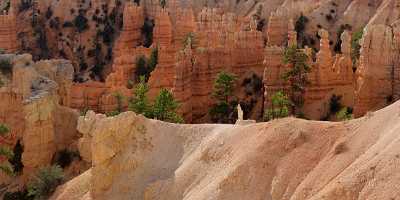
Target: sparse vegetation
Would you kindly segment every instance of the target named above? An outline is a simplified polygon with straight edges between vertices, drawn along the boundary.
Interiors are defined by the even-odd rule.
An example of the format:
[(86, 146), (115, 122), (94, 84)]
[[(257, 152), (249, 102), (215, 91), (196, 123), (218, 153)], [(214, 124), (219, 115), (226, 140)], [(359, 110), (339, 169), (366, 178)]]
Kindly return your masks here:
[(265, 121), (269, 121), (275, 119), (287, 117), (289, 116), (289, 110), (290, 102), (287, 96), (288, 95), (285, 95), (283, 91), (279, 91), (272, 96), (271, 101), (271, 108), (268, 108), (265, 112), (264, 119)]
[(88, 21), (88, 20), (85, 16), (83, 12), (80, 12), (75, 18), (73, 21), (73, 23), (78, 32), (81, 33), (85, 31), (89, 28)]
[(309, 83), (307, 76), (311, 69), (307, 62), (309, 58), (305, 52), (301, 49), (298, 49), (297, 46), (293, 46), (287, 48), (284, 53), (284, 63), (291, 65), (289, 71), (284, 74), (283, 79), (289, 82), (290, 88), (290, 99), (292, 103), (292, 111), (297, 115), (302, 112), (299, 112), (303, 106), (304, 102), (304, 94), (306, 90), (306, 87)]
[(11, 75), (12, 73), (12, 65), (10, 60), (8, 59), (0, 59), (0, 72), (5, 75)]
[(21, 0), (21, 2), (19, 6), (19, 11), (22, 12), (30, 9), (31, 7), (32, 9), (33, 4), (33, 0)]
[(183, 41), (183, 46), (186, 47), (189, 45), (190, 45), (190, 48), (193, 48), (193, 44), (195, 41), (194, 42), (195, 38), (195, 34), (193, 32), (189, 32), (191, 33), (188, 33), (185, 37)]
[[(14, 174), (14, 170), (13, 166), (6, 160), (12, 159), (14, 157), (14, 153), (13, 152), (8, 146), (1, 144), (0, 147), (0, 171), (10, 176), (11, 176)], [(0, 124), (0, 138), (4, 139), (5, 138), (8, 136), (9, 132), (10, 131), (8, 127), (2, 124)], [(3, 162), (1, 158), (6, 158), (5, 162), (4, 160)]]
[(333, 94), (331, 98), (330, 99), (330, 113), (333, 114), (334, 114), (340, 111), (343, 106), (342, 106), (341, 102), (342, 96), (334, 94)]
[(161, 7), (164, 8), (165, 8), (166, 4), (166, 0), (159, 0), (160, 4)]
[(143, 26), (141, 31), (144, 38), (143, 41), (143, 46), (148, 47), (150, 47), (152, 45), (153, 41), (153, 34), (154, 24), (154, 20), (153, 20), (146, 18)]
[(352, 26), (348, 24), (342, 24), (337, 32), (337, 39), (336, 43), (334, 47), (334, 51), (337, 53), (342, 53), (341, 51), (341, 47), (342, 43), (341, 36), (345, 30), (350, 30), (348, 31), (352, 30)]
[(353, 109), (346, 107), (344, 107), (337, 113), (336, 118), (341, 121), (345, 121), (350, 120), (354, 118), (353, 115)]
[(309, 44), (308, 38), (305, 32), (307, 24), (308, 24), (309, 20), (307, 17), (302, 14), (300, 16), (295, 23), (295, 29), (297, 33), (297, 38), (299, 47), (304, 47), (304, 46)]
[(29, 182), (28, 187), (28, 196), (32, 197), (35, 199), (46, 199), (54, 192), (58, 185), (62, 183), (64, 177), (62, 168), (59, 166), (55, 165), (53, 166), (47, 167), (40, 169), (33, 179)]
[(115, 110), (111, 112), (105, 114), (110, 117), (110, 116), (114, 116), (119, 115), (122, 111), (123, 113), (123, 104), (124, 96), (120, 93), (118, 92), (112, 95), (115, 97), (117, 104), (116, 110)]
[(355, 70), (358, 61), (360, 57), (360, 54), (361, 46), (360, 42), (363, 36), (363, 29), (360, 29), (352, 34), (351, 46), (352, 50), (351, 52), (351, 56), (353, 63), (353, 67)]
[(135, 72), (136, 78), (139, 82), (140, 81), (140, 77), (145, 77), (146, 83), (150, 77), (151, 73), (153, 72), (156, 67), (158, 63), (158, 48), (154, 48), (152, 51), (150, 56), (149, 59), (145, 59), (147, 58), (143, 56), (139, 56), (137, 59), (136, 64), (136, 70)]

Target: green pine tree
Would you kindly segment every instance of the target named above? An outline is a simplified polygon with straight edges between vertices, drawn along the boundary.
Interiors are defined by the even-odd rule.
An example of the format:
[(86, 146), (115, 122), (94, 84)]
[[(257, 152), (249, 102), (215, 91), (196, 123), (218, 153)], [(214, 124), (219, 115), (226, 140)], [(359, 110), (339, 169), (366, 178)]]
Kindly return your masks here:
[(132, 99), (129, 104), (129, 110), (134, 112), (138, 114), (142, 114), (148, 118), (152, 118), (152, 110), (151, 106), (147, 97), (147, 94), (149, 90), (149, 87), (146, 82), (144, 76), (143, 76), (141, 77), (140, 78), (140, 83), (137, 84), (134, 93), (136, 94), (135, 95)]
[(210, 109), (209, 113), (213, 122), (224, 123), (231, 123), (233, 119), (230, 119), (230, 115), (233, 111), (236, 104), (231, 102), (231, 98), (233, 95), (235, 84), (236, 79), (235, 75), (228, 73), (223, 71), (218, 74), (216, 79), (214, 83), (213, 96), (217, 102)]
[(304, 95), (306, 90), (306, 86), (310, 83), (307, 78), (307, 74), (311, 71), (311, 67), (308, 64), (308, 55), (301, 49), (297, 48), (297, 46), (293, 46), (287, 48), (284, 53), (284, 63), (290, 65), (290, 70), (284, 74), (283, 79), (289, 82), (290, 88), (290, 98), (292, 103), (292, 110), (296, 115), (301, 113), (300, 110), (304, 104)]
[(153, 107), (153, 117), (156, 119), (169, 122), (178, 123), (183, 123), (184, 121), (182, 117), (177, 114), (177, 110), (179, 107), (179, 103), (174, 99), (173, 95), (169, 90), (165, 89), (161, 89), (160, 93), (158, 95), (155, 100)]

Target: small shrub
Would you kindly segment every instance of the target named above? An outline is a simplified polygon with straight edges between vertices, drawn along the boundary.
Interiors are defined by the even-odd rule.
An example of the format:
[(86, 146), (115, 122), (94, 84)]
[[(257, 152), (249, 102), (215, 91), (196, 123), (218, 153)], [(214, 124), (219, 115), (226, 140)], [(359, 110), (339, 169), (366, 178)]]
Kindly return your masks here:
[(179, 115), (178, 116), (177, 111), (180, 105), (175, 99), (170, 91), (166, 89), (161, 89), (160, 93), (158, 95), (155, 100), (152, 113), (154, 118), (160, 120), (168, 122), (177, 123), (182, 123), (184, 122), (183, 118)]
[(355, 32), (352, 34), (351, 47), (351, 56), (353, 63), (353, 67), (355, 67), (357, 62), (358, 61), (360, 57), (360, 53), (361, 47), (360, 40), (362, 39), (363, 35), (363, 29), (359, 29), (361, 30)]
[(153, 20), (146, 18), (143, 26), (141, 32), (142, 30), (142, 36), (143, 34), (144, 38), (143, 46), (148, 47), (150, 47), (152, 45), (153, 41), (153, 34), (154, 24), (154, 20)]
[(67, 28), (75, 26), (74, 25), (72, 22), (68, 21), (67, 21), (63, 23), (63, 28)]
[(15, 174), (19, 174), (22, 173), (24, 166), (22, 162), (22, 154), (24, 150), (24, 147), (22, 145), (20, 140), (19, 139), (14, 147), (13, 152), (13, 156), (10, 160), (9, 158), (9, 163), (13, 166), (14, 172)]
[(82, 12), (80, 12), (78, 16), (76, 16), (73, 22), (74, 25), (79, 33), (81, 33), (88, 29), (89, 27), (88, 23), (88, 19), (86, 18)]
[(21, 0), (21, 2), (19, 6), (19, 11), (22, 12), (30, 9), (31, 7), (32, 9), (33, 4), (33, 0)]
[(4, 194), (3, 200), (33, 200), (33, 198), (28, 196), (28, 192), (26, 189), (21, 191), (9, 192), (5, 193), (5, 196)]
[(342, 106), (341, 102), (340, 102), (342, 98), (343, 97), (339, 95), (335, 95), (334, 93), (330, 99), (330, 113), (334, 114), (335, 113), (339, 112), (341, 110)]
[(347, 107), (344, 107), (337, 113), (336, 118), (341, 121), (345, 121), (353, 119), (352, 109)]
[(12, 74), (12, 65), (10, 60), (8, 59), (1, 59), (0, 62), (0, 72), (6, 75), (8, 75)]
[(147, 97), (147, 94), (149, 90), (149, 86), (147, 84), (145, 80), (145, 77), (141, 76), (143, 77), (140, 77), (140, 82), (136, 85), (134, 93), (135, 93), (134, 97), (130, 100), (129, 105), (129, 110), (134, 112), (138, 114), (142, 114), (148, 118), (152, 118), (152, 108), (149, 101)]
[(264, 115), (264, 119), (265, 121), (269, 121), (275, 119), (287, 117), (289, 116), (289, 107), (291, 103), (290, 102), (287, 96), (281, 91), (279, 91), (272, 96), (271, 103), (271, 108), (267, 109)]
[[(0, 160), (0, 171), (10, 176), (11, 176), (14, 174), (14, 170), (12, 165), (6, 160)], [(12, 159), (14, 157), (14, 153), (13, 152), (8, 146), (1, 144), (0, 145), (0, 158)], [(2, 124), (0, 124), (0, 138), (2, 139), (8, 136), (9, 132), (9, 128)]]
[(47, 9), (45, 15), (46, 19), (50, 19), (53, 15), (53, 11), (52, 11), (51, 7), (47, 7), (49, 8)]
[(0, 124), (0, 136), (2, 137), (6, 136), (9, 132), (10, 131), (8, 127), (2, 124)]
[(142, 77), (142, 76), (146, 78), (146, 80), (148, 79), (148, 75), (147, 62), (145, 57), (143, 56), (139, 56), (136, 61), (136, 68), (135, 73), (136, 77)]
[(28, 196), (32, 197), (35, 199), (45, 199), (48, 197), (54, 192), (58, 185), (62, 183), (64, 177), (62, 168), (59, 166), (55, 165), (55, 166), (46, 167), (39, 170), (37, 174), (35, 175), (34, 179), (29, 182), (28, 187)]
[(166, 0), (159, 0), (160, 4), (161, 7), (164, 8), (165, 8), (166, 4)]

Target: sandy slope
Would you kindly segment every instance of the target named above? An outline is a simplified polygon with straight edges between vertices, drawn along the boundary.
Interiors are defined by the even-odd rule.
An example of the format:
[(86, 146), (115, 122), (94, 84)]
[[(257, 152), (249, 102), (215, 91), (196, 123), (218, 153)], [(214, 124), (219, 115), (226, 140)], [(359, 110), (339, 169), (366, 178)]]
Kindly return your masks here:
[[(343, 123), (317, 122), (289, 118), (266, 123), (243, 126), (217, 125), (175, 125), (144, 119), (132, 113), (125, 113), (115, 118), (102, 119), (98, 118), (91, 131), (94, 135), (92, 175), (84, 174), (59, 189), (53, 199), (68, 199), (69, 195), (78, 200), (75, 187), (80, 187), (78, 183), (91, 178), (91, 188), (95, 193), (93, 199), (202, 200), (312, 200), (320, 199), (331, 200), (400, 200), (400, 101), (393, 105), (375, 113), (370, 113), (364, 118)], [(132, 127), (126, 140), (126, 146), (122, 145), (109, 159), (100, 158), (95, 154), (104, 150), (95, 134), (104, 135), (115, 131), (113, 127), (126, 123), (145, 127), (147, 132), (140, 134)], [(107, 145), (115, 144), (114, 136), (109, 136)], [(89, 199), (88, 192), (79, 192), (84, 199)], [(121, 128), (119, 134), (124, 134), (125, 127)], [(135, 163), (135, 167), (129, 167), (130, 163)], [(113, 180), (108, 184), (104, 184), (108, 180)], [(145, 140), (149, 145), (143, 145)], [(133, 135), (134, 140), (128, 139)]]

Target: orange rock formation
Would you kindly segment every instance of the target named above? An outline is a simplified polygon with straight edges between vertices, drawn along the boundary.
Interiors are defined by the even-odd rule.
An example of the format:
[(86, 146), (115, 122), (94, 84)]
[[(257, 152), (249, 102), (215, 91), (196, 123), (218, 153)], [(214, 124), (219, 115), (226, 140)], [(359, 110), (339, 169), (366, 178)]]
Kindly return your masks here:
[(17, 51), (18, 50), (17, 31), (16, 25), (17, 21), (14, 11), (14, 10), (13, 6), (10, 6), (10, 10), (0, 14), (0, 49), (4, 50), (8, 53), (13, 53)]
[(28, 177), (39, 168), (50, 164), (56, 151), (70, 147), (76, 134), (75, 127), (77, 123), (78, 113), (62, 105), (68, 105), (69, 93), (71, 89), (73, 73), (73, 68), (69, 61), (61, 60), (53, 60), (34, 62), (32, 60), (32, 56), (27, 54), (15, 56), (10, 54), (0, 55), (1, 60), (12, 63), (12, 74), (7, 78), (5, 85), (0, 88), (0, 95), (1, 99), (0, 108), (0, 122), (5, 124), (11, 129), (11, 134), (8, 143), (14, 145), (19, 139), (24, 147), (24, 151), (22, 155), (22, 161), (24, 165), (24, 176)]

